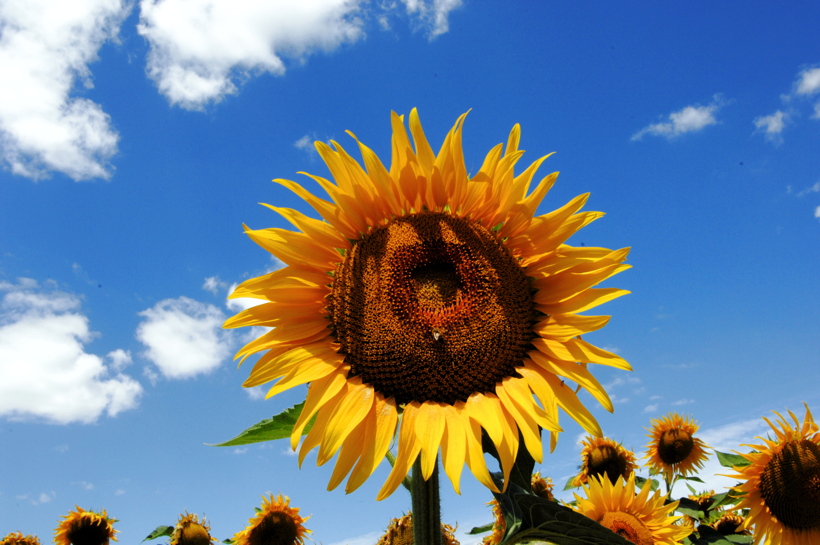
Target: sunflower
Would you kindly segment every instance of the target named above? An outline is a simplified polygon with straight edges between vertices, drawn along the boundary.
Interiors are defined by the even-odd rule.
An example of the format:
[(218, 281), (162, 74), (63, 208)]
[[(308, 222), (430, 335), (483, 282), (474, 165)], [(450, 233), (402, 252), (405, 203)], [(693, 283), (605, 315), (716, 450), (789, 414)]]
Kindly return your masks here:
[(764, 542), (768, 545), (814, 545), (820, 542), (820, 428), (815, 422), (807, 405), (803, 425), (790, 410), (795, 427), (779, 414), (774, 424), (764, 417), (776, 436), (775, 440), (759, 437), (764, 443), (760, 445), (743, 445), (753, 448), (754, 452), (742, 455), (751, 463), (745, 467), (734, 466), (737, 474), (729, 476), (745, 481), (734, 489), (745, 494), (737, 509), (749, 509), (749, 513), (743, 524), (744, 529), (754, 526), (754, 545)]
[(647, 480), (637, 495), (635, 493), (635, 474), (633, 473), (625, 480), (620, 476), (615, 483), (602, 476), (591, 477), (586, 485), (581, 486), (586, 495), (585, 499), (574, 493), (577, 503), (574, 509), (578, 512), (608, 528), (636, 545), (675, 545), (690, 533), (691, 529), (675, 524), (680, 517), (668, 515), (678, 507), (678, 501), (665, 504), (666, 497), (655, 491), (650, 498), (651, 481)]
[(437, 155), (431, 149), (414, 108), (408, 118), (413, 147), (402, 117), (392, 113), (392, 162), (388, 171), (373, 151), (357, 141), (364, 168), (336, 142), (315, 144), (336, 182), (308, 174), (331, 198), (324, 201), (291, 180), (275, 180), (309, 203), (325, 221), (316, 220), (291, 209), (270, 206), (299, 230), (245, 228), (249, 237), (286, 264), (284, 268), (240, 284), (230, 297), (254, 297), (264, 302), (229, 319), (224, 327), (263, 326), (274, 328), (238, 351), (239, 361), (263, 351), (244, 385), (251, 388), (279, 378), (267, 397), (310, 382), (305, 404), (290, 438), (295, 450), (307, 422), (316, 419), (299, 452), (300, 466), (308, 452), (317, 447), (320, 466), (339, 453), (328, 489), (333, 489), (349, 474), (346, 491), (354, 491), (370, 476), (398, 436), (396, 463), (377, 497), (382, 500), (396, 489), (419, 456), (425, 481), (434, 471), (439, 448), (445, 470), (457, 493), (465, 462), (478, 480), (497, 492), (484, 459), (480, 441), (485, 431), (500, 455), (506, 484), (521, 438), (535, 460), (542, 460), (541, 429), (550, 430), (553, 449), (560, 429), (556, 407), (560, 407), (591, 434), (600, 435), (600, 427), (567, 380), (588, 391), (608, 410), (613, 410), (608, 394), (587, 368), (589, 362), (631, 369), (621, 357), (588, 343), (579, 336), (603, 327), (610, 317), (577, 314), (629, 292), (592, 286), (624, 270), (628, 250), (568, 246), (563, 242), (602, 213), (580, 212), (588, 193), (543, 216), (532, 217), (558, 173), (547, 176), (529, 193), (531, 179), (546, 156), (515, 176), (513, 167), (520, 158), (518, 125), (512, 129), (507, 144), (494, 146), (475, 175), (468, 177), (462, 150), (463, 114), (449, 133)]
[[(378, 541), (375, 545), (414, 545), (412, 512), (408, 512), (407, 514), (397, 519), (394, 518), (389, 524), (385, 533)], [(459, 541), (455, 537), (455, 529), (451, 526), (443, 523), (441, 524), (442, 534), (441, 545), (459, 545)]]
[(40, 541), (37, 536), (27, 535), (24, 536), (21, 532), (13, 532), (10, 533), (0, 540), (0, 545), (40, 545)]
[(108, 517), (105, 510), (99, 513), (85, 510), (75, 505), (76, 511), (70, 511), (63, 519), (55, 530), (54, 542), (59, 545), (107, 545), (111, 539), (118, 541), (114, 535), (118, 532), (112, 527), (116, 520)]
[(307, 533), (312, 533), (302, 525), (309, 517), (304, 518), (299, 515), (299, 508), (290, 507), (288, 497), (283, 498), (281, 494), (276, 498), (271, 494), (270, 499), (263, 497), (263, 502), (261, 508), (257, 508), (255, 516), (249, 519), (248, 526), (243, 530), (235, 534), (233, 538), (233, 545), (303, 545)]
[(170, 539), (170, 545), (209, 545), (212, 541), (216, 541), (210, 534), (210, 528), (204, 517), (201, 522), (195, 514), (188, 514), (186, 511), (185, 515), (181, 515), (175, 527)]
[(572, 485), (577, 487), (587, 483), (590, 476), (606, 475), (614, 483), (618, 477), (628, 478), (633, 473), (637, 467), (634, 454), (615, 441), (605, 437), (586, 437), (582, 442), (583, 448), (581, 454), (581, 471), (573, 480)]
[(671, 413), (661, 418), (652, 420), (652, 427), (649, 431), (650, 442), (647, 446), (648, 451), (644, 459), (650, 459), (646, 465), (653, 471), (664, 475), (670, 482), (674, 475), (686, 476), (702, 468), (708, 456), (705, 449), (709, 447), (701, 440), (693, 436), (699, 427), (691, 417), (682, 417), (676, 413)]
[(553, 501), (555, 500), (553, 492), (554, 485), (551, 478), (542, 478), (540, 472), (536, 472), (532, 475), (531, 482), (532, 493), (540, 497)]

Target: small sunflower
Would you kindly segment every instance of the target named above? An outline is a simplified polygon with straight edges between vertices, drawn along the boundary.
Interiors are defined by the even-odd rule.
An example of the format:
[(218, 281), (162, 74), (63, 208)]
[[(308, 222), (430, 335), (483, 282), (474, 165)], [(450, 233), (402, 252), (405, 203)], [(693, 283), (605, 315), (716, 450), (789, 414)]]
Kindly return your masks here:
[(271, 495), (269, 499), (263, 496), (263, 503), (253, 518), (249, 519), (248, 526), (243, 530), (235, 534), (233, 538), (233, 545), (303, 545), (306, 534), (312, 532), (302, 525), (309, 517), (304, 518), (299, 515), (299, 508), (290, 507), (288, 497), (283, 498), (280, 494), (277, 498)]
[(116, 520), (108, 517), (105, 510), (99, 513), (85, 510), (75, 505), (76, 511), (70, 511), (63, 519), (55, 530), (54, 542), (59, 545), (107, 545), (110, 540), (118, 541), (115, 535), (117, 531), (112, 527)]
[(586, 499), (574, 493), (577, 503), (574, 509), (578, 512), (608, 528), (636, 545), (675, 545), (690, 533), (690, 529), (675, 523), (682, 517), (669, 515), (677, 508), (679, 502), (665, 503), (666, 497), (655, 491), (650, 498), (651, 482), (647, 479), (637, 496), (635, 492), (635, 473), (625, 480), (620, 476), (614, 485), (608, 478), (598, 477), (591, 477), (586, 485), (581, 488), (586, 494)]
[(647, 446), (648, 451), (644, 459), (649, 459), (647, 465), (653, 471), (664, 475), (668, 481), (676, 474), (684, 477), (702, 468), (708, 456), (705, 449), (709, 447), (701, 440), (693, 436), (699, 427), (691, 417), (682, 417), (676, 413), (671, 413), (661, 418), (652, 420), (652, 427), (649, 431), (650, 442)]
[(605, 437), (586, 437), (582, 442), (583, 448), (581, 454), (581, 471), (573, 480), (572, 485), (576, 487), (586, 484), (591, 476), (606, 475), (613, 484), (620, 476), (626, 479), (634, 472), (637, 467), (634, 454), (615, 441)]
[(803, 425), (790, 410), (795, 427), (779, 414), (775, 412), (778, 418), (774, 423), (764, 418), (776, 436), (775, 440), (759, 437), (764, 443), (760, 445), (743, 445), (753, 448), (754, 452), (742, 455), (751, 463), (745, 467), (734, 466), (735, 474), (729, 476), (745, 481), (734, 489), (745, 494), (737, 509), (749, 509), (749, 513), (743, 524), (744, 529), (754, 527), (754, 544), (764, 543), (768, 545), (815, 545), (820, 542), (820, 428), (815, 422), (807, 404)]
[(700, 512), (704, 515), (698, 520), (688, 515), (683, 515), (682, 521), (694, 530), (695, 526), (703, 521), (708, 522), (709, 510), (715, 502), (715, 492), (712, 490), (708, 490), (697, 494), (689, 495), (688, 498), (696, 503)]
[[(412, 512), (408, 512), (407, 514), (390, 522), (385, 533), (378, 541), (376, 545), (414, 545)], [(442, 536), (441, 545), (459, 545), (459, 541), (455, 537), (455, 530), (452, 526), (442, 523), (441, 527), (442, 531)]]
[(210, 528), (204, 516), (201, 522), (195, 514), (188, 514), (187, 511), (184, 515), (180, 515), (170, 539), (170, 545), (208, 545), (213, 541), (217, 541), (210, 534)]
[(10, 533), (0, 540), (0, 545), (40, 545), (40, 541), (37, 536), (27, 535), (24, 536), (21, 532), (13, 532)]
[(545, 478), (541, 476), (540, 472), (536, 472), (532, 475), (531, 482), (532, 492), (538, 496), (551, 501), (555, 500), (553, 492), (554, 485), (551, 478)]
[(336, 142), (315, 144), (335, 181), (308, 174), (331, 198), (320, 199), (295, 182), (275, 179), (310, 204), (324, 222), (290, 209), (270, 206), (299, 230), (245, 228), (249, 237), (286, 264), (285, 268), (242, 283), (230, 296), (255, 298), (264, 302), (229, 319), (224, 327), (261, 326), (274, 328), (238, 351), (239, 359), (264, 351), (244, 384), (248, 388), (279, 379), (268, 392), (268, 397), (309, 382), (306, 402), (290, 438), (295, 450), (307, 423), (316, 418), (300, 449), (299, 464), (317, 446), (319, 466), (339, 453), (329, 485), (331, 490), (349, 475), (345, 491), (354, 491), (372, 474), (397, 436), (397, 460), (377, 499), (391, 495), (420, 456), (423, 478), (431, 477), (440, 448), (443, 466), (457, 493), (465, 462), (479, 481), (497, 492), (480, 447), (484, 431), (498, 450), (506, 483), (522, 438), (533, 459), (542, 461), (541, 429), (550, 431), (552, 449), (560, 429), (556, 407), (560, 407), (592, 435), (601, 435), (597, 421), (576, 395), (576, 385), (585, 389), (608, 410), (614, 409), (606, 391), (586, 368), (591, 362), (630, 370), (628, 362), (581, 339), (581, 335), (604, 327), (610, 317), (578, 314), (629, 292), (621, 289), (592, 287), (626, 269), (627, 250), (569, 246), (563, 242), (602, 213), (579, 212), (589, 195), (581, 195), (555, 211), (534, 218), (535, 212), (558, 174), (548, 175), (530, 191), (534, 174), (546, 156), (516, 175), (513, 168), (524, 152), (518, 149), (521, 128), (514, 126), (506, 144), (494, 146), (475, 175), (468, 176), (462, 148), (463, 114), (448, 134), (438, 154), (433, 153), (414, 108), (409, 115), (409, 136), (402, 117), (392, 113), (392, 164), (387, 169), (372, 150), (357, 141), (364, 168)]

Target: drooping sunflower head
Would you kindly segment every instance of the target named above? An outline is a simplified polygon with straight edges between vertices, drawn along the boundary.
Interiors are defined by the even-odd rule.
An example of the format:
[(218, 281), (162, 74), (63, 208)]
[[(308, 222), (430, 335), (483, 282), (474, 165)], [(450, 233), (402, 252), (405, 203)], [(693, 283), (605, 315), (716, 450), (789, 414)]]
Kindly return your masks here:
[(20, 532), (13, 532), (8, 534), (0, 541), (0, 545), (40, 545), (40, 541), (37, 536), (29, 535), (24, 535)]
[(554, 484), (549, 477), (545, 478), (541, 476), (540, 472), (536, 472), (532, 475), (531, 482), (532, 492), (538, 496), (552, 501), (556, 500), (553, 493)]
[(711, 518), (715, 517), (715, 514), (709, 512), (712, 506), (715, 502), (715, 490), (709, 490), (696, 494), (689, 495), (688, 498), (696, 503), (699, 510), (702, 514), (700, 518), (696, 519), (688, 515), (683, 515), (682, 521), (686, 523), (694, 529), (695, 525), (701, 521), (709, 522)]
[(764, 443), (759, 445), (746, 445), (756, 450), (748, 454), (741, 454), (751, 463), (745, 467), (734, 466), (735, 474), (730, 476), (744, 481), (736, 490), (745, 494), (737, 509), (749, 508), (749, 513), (743, 524), (744, 529), (754, 527), (754, 544), (764, 542), (768, 545), (806, 545), (820, 543), (820, 430), (806, 404), (806, 412), (802, 425), (796, 416), (789, 410), (794, 426), (778, 413), (774, 423), (764, 417), (775, 435), (774, 439), (758, 437)]
[[(408, 512), (407, 514), (401, 517), (392, 519), (384, 533), (375, 545), (414, 545), (412, 512)], [(452, 526), (442, 523), (441, 527), (442, 531), (441, 545), (459, 545), (459, 541), (455, 537), (455, 530)]]
[(302, 525), (309, 517), (302, 518), (299, 514), (299, 508), (291, 507), (289, 498), (280, 496), (274, 497), (271, 493), (270, 498), (263, 497), (262, 507), (256, 509), (256, 514), (250, 519), (246, 528), (233, 536), (233, 545), (303, 545), (306, 535), (312, 532)]
[(635, 493), (635, 473), (627, 479), (619, 477), (615, 483), (602, 476), (589, 477), (588, 484), (581, 486), (586, 498), (574, 493), (577, 502), (574, 510), (608, 528), (636, 545), (675, 545), (690, 533), (690, 529), (675, 523), (681, 517), (669, 515), (677, 508), (679, 502), (664, 503), (666, 499), (658, 490), (650, 495), (651, 481), (647, 480), (637, 495)]
[(606, 437), (588, 437), (582, 440), (581, 467), (579, 474), (573, 480), (573, 486), (580, 486), (587, 483), (591, 476), (606, 475), (613, 484), (620, 477), (626, 479), (634, 472), (637, 467), (634, 454), (619, 443)]
[(448, 134), (438, 154), (433, 152), (414, 109), (409, 116), (409, 135), (402, 117), (392, 114), (392, 163), (387, 169), (372, 150), (357, 141), (363, 160), (363, 167), (336, 142), (315, 144), (334, 181), (308, 174), (328, 195), (329, 200), (315, 196), (293, 181), (275, 180), (307, 201), (322, 219), (314, 219), (294, 210), (270, 206), (299, 230), (245, 228), (252, 239), (286, 264), (285, 268), (240, 284), (231, 297), (252, 297), (263, 303), (228, 320), (224, 327), (263, 326), (273, 329), (239, 350), (238, 359), (263, 351), (244, 386), (251, 387), (279, 379), (269, 391), (268, 397), (298, 385), (309, 384), (306, 403), (291, 437), (294, 450), (308, 421), (317, 418), (300, 449), (299, 462), (316, 446), (320, 465), (339, 454), (329, 487), (334, 488), (349, 475), (346, 491), (353, 491), (371, 475), (397, 435), (397, 462), (378, 496), (381, 500), (393, 492), (419, 457), (424, 478), (431, 476), (440, 449), (445, 470), (457, 491), (465, 462), (480, 482), (497, 491), (481, 451), (481, 436), (486, 432), (501, 457), (503, 474), (508, 477), (521, 439), (535, 460), (542, 460), (541, 429), (549, 431), (553, 448), (560, 429), (556, 407), (560, 407), (592, 434), (601, 434), (596, 420), (576, 395), (576, 386), (588, 390), (607, 410), (613, 410), (609, 396), (587, 368), (591, 362), (630, 369), (624, 359), (581, 340), (581, 335), (602, 328), (610, 317), (578, 314), (629, 292), (593, 286), (624, 270), (628, 251), (565, 245), (571, 235), (603, 214), (580, 211), (588, 195), (578, 197), (553, 212), (535, 217), (538, 206), (556, 178), (555, 173), (530, 186), (543, 157), (516, 175), (513, 168), (524, 152), (518, 149), (520, 130), (516, 124), (506, 142), (491, 149), (476, 175), (468, 176), (462, 148), (463, 115)]
[(732, 535), (750, 535), (751, 532), (743, 528), (744, 517), (734, 512), (725, 514), (709, 525), (721, 534), (725, 536)]
[(97, 512), (85, 510), (75, 505), (76, 511), (71, 511), (66, 515), (55, 530), (54, 542), (60, 545), (107, 545), (110, 540), (118, 541), (115, 535), (117, 531), (112, 527), (116, 520), (108, 517), (106, 511)]
[(172, 534), (170, 538), (170, 545), (209, 545), (213, 541), (217, 541), (210, 534), (210, 528), (205, 518), (200, 521), (197, 515), (185, 513), (181, 514), (175, 526)]
[(684, 476), (694, 473), (701, 468), (708, 457), (706, 450), (708, 446), (700, 439), (694, 436), (699, 427), (690, 416), (682, 417), (676, 413), (671, 413), (661, 418), (652, 420), (652, 426), (648, 435), (650, 439), (644, 459), (648, 459), (647, 465), (653, 471), (665, 475), (668, 480), (676, 474)]

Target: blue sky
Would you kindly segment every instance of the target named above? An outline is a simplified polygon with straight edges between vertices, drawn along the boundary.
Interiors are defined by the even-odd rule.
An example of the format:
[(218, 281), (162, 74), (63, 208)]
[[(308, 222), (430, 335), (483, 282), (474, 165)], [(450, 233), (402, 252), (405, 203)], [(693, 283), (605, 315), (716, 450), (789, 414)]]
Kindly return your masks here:
[[(820, 6), (815, 3), (632, 3), (513, 3), (448, 0), (256, 2), (249, 0), (77, 0), (3, 0), (0, 14), (0, 294), (0, 535), (19, 530), (49, 541), (59, 518), (75, 506), (106, 510), (117, 519), (121, 543), (137, 543), (158, 524), (171, 524), (183, 510), (208, 516), (220, 541), (242, 528), (265, 492), (287, 494), (309, 519), (317, 544), (373, 544), (389, 520), (409, 509), (409, 496), (401, 490), (378, 504), (375, 496), (387, 474), (386, 463), (354, 494), (325, 491), (332, 464), (317, 469), (311, 455), (300, 470), (284, 441), (224, 450), (203, 445), (228, 439), (248, 426), (302, 400), (301, 389), (264, 401), (260, 391), (240, 388), (249, 371), (230, 360), (249, 332), (221, 331), (220, 324), (244, 303), (225, 299), (232, 285), (278, 266), (241, 229), (286, 225), (258, 202), (309, 210), (271, 178), (298, 179), (297, 171), (327, 174), (310, 141), (335, 139), (353, 152), (349, 129), (388, 162), (390, 153), (389, 113), (418, 107), (428, 137), (436, 148), (457, 117), (469, 109), (464, 142), (468, 170), (478, 170), (486, 152), (520, 122), (528, 159), (556, 151), (539, 172), (562, 172), (539, 212), (547, 212), (581, 193), (592, 192), (586, 208), (608, 214), (576, 235), (570, 243), (633, 249), (628, 261), (635, 267), (606, 283), (634, 292), (601, 308), (614, 318), (589, 341), (616, 351), (632, 363), (635, 371), (595, 370), (615, 401), (615, 414), (594, 408), (606, 434), (643, 453), (650, 419), (674, 410), (695, 416), (709, 445), (728, 451), (766, 431), (761, 416), (789, 408), (802, 416), (802, 401), (820, 412), (820, 291), (817, 278), (820, 259)], [(443, 519), (463, 531), (490, 520), (487, 490), (465, 476), (462, 497), (454, 496), (445, 479)], [(566, 417), (558, 449), (539, 468), (562, 487), (578, 465), (580, 429)]]

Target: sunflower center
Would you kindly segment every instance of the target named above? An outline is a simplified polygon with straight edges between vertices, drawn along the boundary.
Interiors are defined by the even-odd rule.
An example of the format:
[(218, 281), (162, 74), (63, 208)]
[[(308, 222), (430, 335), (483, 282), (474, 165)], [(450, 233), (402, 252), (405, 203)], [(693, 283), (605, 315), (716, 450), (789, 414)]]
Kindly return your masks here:
[(760, 491), (765, 504), (783, 525), (794, 530), (808, 530), (820, 527), (820, 446), (808, 439), (789, 441), (780, 451), (774, 454), (760, 475)]
[(732, 515), (728, 515), (720, 518), (718, 521), (714, 523), (714, 529), (724, 536), (743, 533), (740, 527), (744, 520), (741, 517)]
[(686, 460), (693, 450), (695, 445), (694, 441), (689, 433), (679, 428), (675, 428), (663, 432), (658, 445), (658, 455), (665, 464), (671, 465), (680, 463)]
[(617, 482), (618, 477), (622, 477), (627, 478), (627, 460), (619, 454), (618, 449), (611, 445), (601, 445), (592, 449), (589, 453), (587, 459), (588, 475), (606, 475), (613, 484)]
[(109, 543), (109, 530), (106, 523), (102, 520), (97, 523), (85, 519), (68, 531), (66, 536), (69, 542), (73, 545), (105, 545)]
[(635, 517), (627, 513), (618, 511), (611, 511), (605, 513), (598, 522), (632, 543), (636, 545), (654, 545), (654, 540), (651, 531), (639, 520)]
[(210, 536), (202, 525), (195, 523), (190, 523), (182, 529), (177, 545), (209, 545), (211, 541)]
[(270, 512), (259, 522), (253, 527), (248, 536), (248, 545), (293, 545), (297, 543), (297, 526), (292, 517), (285, 513), (281, 512)]
[(386, 397), (394, 397), (398, 403), (433, 401), (452, 404), (477, 392), (492, 392), (499, 381), (515, 374), (515, 367), (523, 362), (533, 337), (534, 311), (530, 281), (518, 263), (491, 231), (474, 221), (442, 213), (418, 213), (394, 219), (386, 225), (373, 230), (354, 245), (336, 270), (328, 308), (336, 337), (350, 367), (349, 376), (359, 376)]

